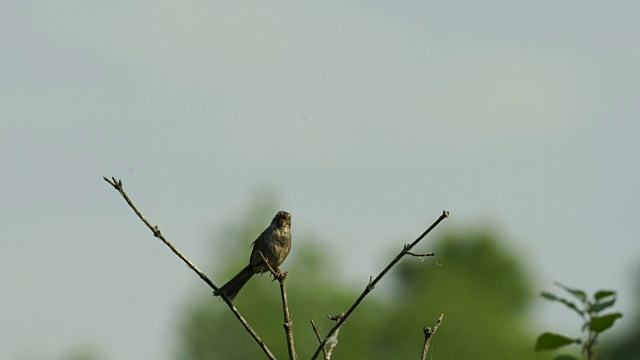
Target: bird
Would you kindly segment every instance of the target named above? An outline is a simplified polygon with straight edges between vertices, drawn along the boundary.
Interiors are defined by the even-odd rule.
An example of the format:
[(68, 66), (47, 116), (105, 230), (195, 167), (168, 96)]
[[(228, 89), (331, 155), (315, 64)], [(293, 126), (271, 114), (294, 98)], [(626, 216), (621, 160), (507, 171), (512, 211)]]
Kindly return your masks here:
[(263, 273), (269, 271), (262, 256), (268, 261), (269, 266), (275, 271), (276, 275), (282, 274), (279, 267), (284, 261), (288, 255), (291, 249), (292, 238), (291, 231), (291, 214), (285, 211), (279, 211), (274, 217), (270, 224), (258, 237), (251, 245), (252, 249), (248, 265), (244, 268), (235, 276), (221, 287), (213, 293), (216, 297), (224, 293), (230, 301), (234, 300), (238, 293), (247, 282), (254, 274)]

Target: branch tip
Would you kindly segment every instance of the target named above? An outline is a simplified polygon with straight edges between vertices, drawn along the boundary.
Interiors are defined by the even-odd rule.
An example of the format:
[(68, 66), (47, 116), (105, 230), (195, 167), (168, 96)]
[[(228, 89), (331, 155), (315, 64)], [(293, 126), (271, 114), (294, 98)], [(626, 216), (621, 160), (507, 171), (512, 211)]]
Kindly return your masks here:
[(427, 350), (428, 352), (430, 342), (433, 336), (437, 330), (441, 323), (443, 318), (444, 314), (441, 314), (432, 330), (430, 327), (424, 327), (423, 330), (425, 337), (421, 359), (426, 360)]
[(105, 176), (102, 178), (117, 190), (120, 191), (122, 191), (122, 181), (120, 180), (118, 180), (114, 177), (112, 177), (111, 180), (109, 179)]

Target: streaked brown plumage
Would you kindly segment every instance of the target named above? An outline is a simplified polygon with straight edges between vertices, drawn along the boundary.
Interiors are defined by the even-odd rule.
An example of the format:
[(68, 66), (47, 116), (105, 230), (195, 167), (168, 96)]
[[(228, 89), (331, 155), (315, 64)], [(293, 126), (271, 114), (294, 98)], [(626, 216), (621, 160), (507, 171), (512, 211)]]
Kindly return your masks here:
[(291, 247), (291, 215), (287, 212), (283, 211), (279, 211), (275, 216), (270, 224), (252, 244), (252, 249), (249, 264), (230, 280), (214, 293), (217, 297), (221, 293), (225, 293), (228, 298), (233, 301), (237, 294), (251, 277), (255, 274), (267, 272), (268, 269), (260, 255), (260, 251), (268, 261), (270, 266), (278, 273), (280, 272), (279, 266), (283, 263), (290, 251)]

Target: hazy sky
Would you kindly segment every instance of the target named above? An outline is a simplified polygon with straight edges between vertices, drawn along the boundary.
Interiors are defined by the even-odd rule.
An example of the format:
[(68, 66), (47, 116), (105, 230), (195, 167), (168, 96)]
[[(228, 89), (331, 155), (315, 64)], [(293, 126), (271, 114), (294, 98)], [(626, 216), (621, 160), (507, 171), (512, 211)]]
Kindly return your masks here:
[[(107, 359), (169, 359), (179, 308), (194, 291), (208, 292), (199, 279), (150, 235), (101, 176), (117, 176), (146, 215), (195, 262), (211, 268), (212, 237), (224, 225), (238, 220), (255, 194), (266, 186), (275, 189), (283, 209), (293, 213), (293, 231), (315, 232), (331, 246), (341, 243), (347, 257), (367, 251), (361, 263), (349, 266), (350, 280), (362, 285), (389, 258), (390, 241), (410, 241), (447, 208), (453, 217), (441, 226), (494, 225), (512, 242), (508, 246), (523, 257), (539, 288), (550, 289), (553, 279), (592, 291), (602, 287), (620, 290), (619, 308), (630, 316), (640, 261), (638, 229), (640, 171), (637, 164), (640, 102), (640, 7), (637, 2), (450, 2), (436, 5), (424, 1), (288, 3), (281, 2), (131, 1), (5, 1), (0, 6), (0, 161), (3, 170), (0, 197), (0, 280), (3, 285), (0, 319), (0, 359), (55, 358), (80, 345), (97, 344)], [(569, 314), (544, 303), (539, 310), (541, 325), (577, 328)]]

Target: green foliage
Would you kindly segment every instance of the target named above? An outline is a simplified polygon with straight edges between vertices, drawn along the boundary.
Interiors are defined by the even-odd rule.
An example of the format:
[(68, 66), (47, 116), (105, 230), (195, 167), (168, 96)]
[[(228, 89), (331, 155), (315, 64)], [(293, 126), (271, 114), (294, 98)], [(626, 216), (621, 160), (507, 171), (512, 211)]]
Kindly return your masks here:
[(574, 343), (581, 344), (581, 339), (574, 339), (566, 337), (562, 335), (548, 332), (545, 332), (538, 337), (535, 347), (535, 350), (541, 350), (556, 349), (560, 347)]
[(603, 316), (597, 317), (591, 317), (590, 327), (590, 331), (591, 330), (597, 333), (601, 333), (613, 326), (615, 320), (622, 317), (622, 313), (614, 313)]
[[(615, 321), (623, 316), (621, 313), (614, 313), (598, 316), (600, 312), (614, 305), (616, 300), (616, 292), (609, 290), (600, 290), (594, 293), (592, 301), (583, 290), (570, 288), (557, 282), (554, 284), (579, 301), (577, 303), (558, 296), (549, 292), (541, 292), (541, 297), (549, 301), (558, 302), (564, 305), (571, 310), (579, 315), (583, 321), (582, 329), (587, 332), (587, 337), (585, 340), (579, 339), (573, 339), (562, 335), (546, 332), (540, 335), (536, 341), (535, 350), (554, 350), (572, 344), (582, 344), (582, 350), (588, 360), (594, 358), (596, 340), (601, 333), (612, 327)], [(575, 357), (568, 355), (562, 355), (553, 359), (575, 359)]]
[(619, 339), (607, 342), (599, 352), (603, 354), (603, 358), (610, 360), (637, 360), (640, 353), (640, 266), (635, 275), (635, 279), (636, 289), (635, 298), (632, 304), (635, 304), (634, 319), (626, 321), (627, 328), (621, 335)]
[[(428, 324), (441, 312), (445, 314), (444, 321), (434, 339), (429, 354), (436, 359), (528, 359), (536, 357), (531, 354), (528, 342), (529, 334), (526, 327), (526, 313), (532, 292), (527, 278), (517, 258), (499, 246), (500, 240), (490, 231), (453, 232), (436, 241), (434, 248), (436, 258), (427, 264), (417, 261), (405, 260), (395, 274), (399, 287), (392, 316), (400, 319), (398, 327), (405, 332), (399, 336), (410, 337), (414, 345), (419, 339), (419, 334), (414, 329), (418, 323)], [(397, 338), (388, 341), (398, 356), (391, 356), (387, 358), (412, 358), (411, 353), (396, 346)]]
[[(382, 280), (342, 327), (333, 359), (372, 359), (419, 358), (424, 340), (422, 328), (434, 324), (440, 313), (445, 313), (444, 321), (431, 342), (429, 359), (539, 359), (530, 350), (525, 317), (532, 291), (518, 259), (497, 244), (501, 242), (489, 231), (474, 231), (463, 233), (452, 233), (437, 240), (425, 240), (426, 251), (436, 251), (436, 257), (424, 261), (408, 256)], [(308, 358), (318, 345), (308, 319), (315, 319), (322, 337), (334, 323), (324, 316), (345, 311), (367, 285), (368, 279), (363, 279), (362, 286), (348, 287), (342, 282), (344, 275), (338, 273), (330, 261), (332, 257), (317, 239), (296, 229), (294, 221), (294, 243), (291, 255), (281, 268), (289, 274), (286, 281), (291, 312), (293, 316), (296, 351), (301, 359)], [(261, 359), (264, 354), (222, 302), (207, 291), (202, 291), (185, 311), (180, 333), (181, 347), (174, 358), (184, 360), (227, 359)], [(253, 278), (238, 296), (234, 304), (278, 358), (286, 358), (286, 345), (278, 284), (267, 274)], [(233, 260), (226, 264), (217, 264), (218, 275), (213, 278), (220, 284), (238, 271), (248, 261), (249, 245), (260, 232), (277, 208), (266, 206), (263, 213), (248, 217), (250, 222), (240, 224), (227, 234), (226, 241), (240, 245), (226, 257)], [(398, 239), (389, 256), (389, 261), (402, 247), (403, 239)]]

